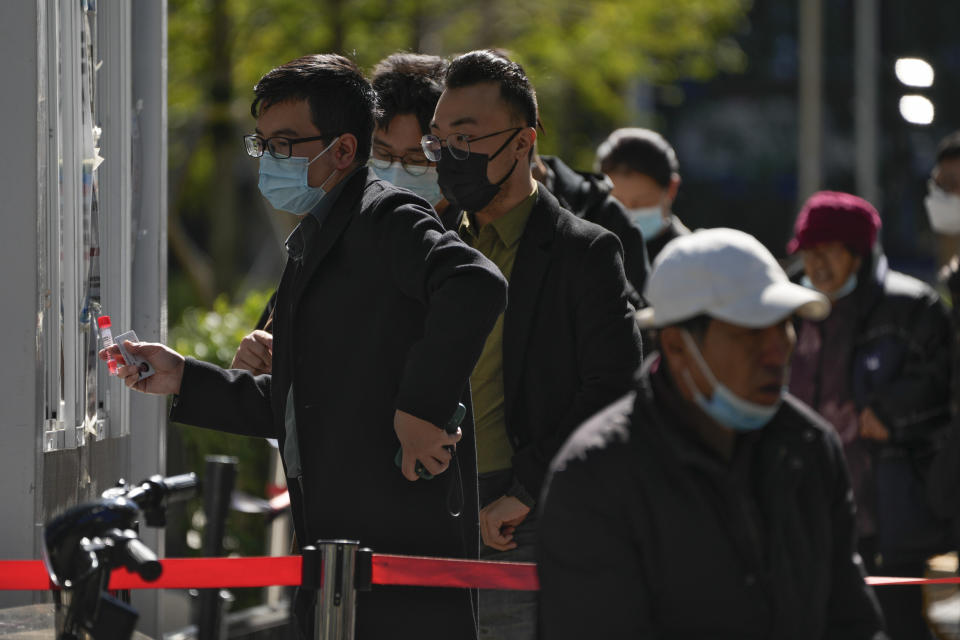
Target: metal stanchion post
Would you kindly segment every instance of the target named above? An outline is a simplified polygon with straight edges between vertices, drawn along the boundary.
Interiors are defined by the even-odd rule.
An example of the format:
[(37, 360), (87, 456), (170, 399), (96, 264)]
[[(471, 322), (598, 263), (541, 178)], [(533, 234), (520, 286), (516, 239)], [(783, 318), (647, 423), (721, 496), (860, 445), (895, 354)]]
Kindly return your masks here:
[[(202, 544), (202, 552), (205, 557), (220, 557), (223, 553), (223, 538), (225, 533), (226, 521), (236, 477), (237, 458), (229, 456), (207, 456), (203, 489), (204, 510), (206, 519)], [(221, 640), (226, 637), (226, 629), (223, 622), (225, 600), (231, 599), (230, 594), (217, 589), (204, 589), (199, 593), (198, 639), (203, 640)]]
[(353, 640), (355, 631), (356, 586), (355, 581), (358, 542), (345, 540), (320, 540), (312, 547), (305, 547), (304, 556), (317, 556), (320, 561), (320, 581), (315, 608), (314, 633), (314, 640)]

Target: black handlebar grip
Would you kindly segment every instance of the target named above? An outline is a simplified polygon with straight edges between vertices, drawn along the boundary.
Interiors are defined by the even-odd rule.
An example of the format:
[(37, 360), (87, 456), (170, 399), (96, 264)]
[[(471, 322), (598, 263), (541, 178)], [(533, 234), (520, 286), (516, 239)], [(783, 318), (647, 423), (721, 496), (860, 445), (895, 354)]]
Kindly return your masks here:
[(123, 565), (132, 571), (137, 573), (146, 581), (154, 581), (158, 579), (162, 573), (162, 565), (153, 551), (137, 538), (129, 538), (124, 547)]

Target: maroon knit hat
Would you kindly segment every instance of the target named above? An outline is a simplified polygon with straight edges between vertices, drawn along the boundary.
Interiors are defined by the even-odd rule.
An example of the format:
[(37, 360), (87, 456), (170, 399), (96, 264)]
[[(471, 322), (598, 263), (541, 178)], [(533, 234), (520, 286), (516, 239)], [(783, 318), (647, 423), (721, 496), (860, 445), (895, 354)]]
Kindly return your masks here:
[(868, 201), (848, 193), (829, 191), (821, 191), (812, 195), (805, 203), (797, 218), (794, 228), (794, 236), (787, 245), (787, 250), (790, 254), (822, 243), (840, 241), (859, 256), (867, 256), (875, 244), (881, 221), (878, 212)]

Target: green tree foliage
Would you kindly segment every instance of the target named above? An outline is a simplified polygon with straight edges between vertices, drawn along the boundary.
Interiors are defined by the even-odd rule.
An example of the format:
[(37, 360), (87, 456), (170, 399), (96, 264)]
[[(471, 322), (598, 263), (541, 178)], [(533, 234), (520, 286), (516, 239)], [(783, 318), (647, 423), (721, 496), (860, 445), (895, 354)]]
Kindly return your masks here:
[[(276, 227), (293, 226), (294, 217), (273, 212), (256, 192), (257, 163), (243, 155), (240, 137), (254, 128), (249, 109), (253, 85), (267, 70), (301, 55), (318, 52), (342, 52), (367, 70), (388, 54), (403, 50), (449, 56), (478, 48), (499, 47), (524, 66), (537, 89), (545, 132), (539, 141), (542, 152), (560, 155), (576, 168), (590, 168), (596, 144), (613, 128), (641, 122), (636, 96), (641, 88), (660, 90), (682, 100), (677, 82), (740, 70), (746, 62), (733, 37), (743, 25), (750, 0), (462, 0), (456, 3), (438, 0), (168, 0), (170, 200), (169, 235), (171, 245), (170, 318), (182, 318), (171, 332), (171, 345), (180, 352), (227, 366), (240, 340), (254, 326), (270, 292), (252, 294), (235, 307), (228, 300), (249, 283), (252, 249), (281, 234)], [(240, 457), (239, 488), (261, 496), (271, 450), (261, 441), (176, 425), (171, 430), (171, 459), (176, 458), (175, 443), (182, 442), (185, 468), (201, 470), (206, 454), (225, 454)], [(229, 527), (244, 554), (262, 553), (262, 522), (255, 518), (233, 516)], [(274, 236), (264, 235), (272, 223)], [(280, 274), (267, 274), (273, 283)]]
[[(366, 70), (393, 51), (410, 50), (447, 56), (482, 47), (500, 47), (525, 66), (538, 91), (545, 131), (540, 140), (542, 152), (559, 154), (576, 168), (589, 168), (596, 143), (614, 127), (640, 122), (636, 97), (639, 88), (659, 88), (678, 101), (683, 95), (675, 85), (685, 78), (703, 79), (719, 72), (736, 72), (746, 63), (734, 36), (745, 24), (749, 0), (555, 0), (465, 0), (455, 3), (433, 0), (169, 0), (169, 102), (171, 186), (170, 239), (174, 257), (171, 290), (208, 306), (219, 291), (234, 292), (251, 263), (243, 248), (262, 241), (262, 233), (250, 229), (250, 221), (273, 213), (255, 194), (256, 164), (243, 157), (239, 137), (253, 128), (249, 110), (252, 86), (268, 69), (305, 53), (331, 51), (347, 54)], [(183, 301), (171, 299), (172, 317), (177, 317)], [(175, 281), (178, 275), (186, 278), (190, 289)], [(249, 197), (237, 197), (242, 185)]]

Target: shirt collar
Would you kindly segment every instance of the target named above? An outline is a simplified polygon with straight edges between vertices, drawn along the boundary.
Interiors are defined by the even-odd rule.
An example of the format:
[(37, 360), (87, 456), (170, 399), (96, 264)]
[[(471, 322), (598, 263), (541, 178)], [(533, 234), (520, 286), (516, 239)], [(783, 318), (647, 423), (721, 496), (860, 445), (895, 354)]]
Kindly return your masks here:
[[(508, 248), (514, 247), (519, 241), (523, 234), (528, 220), (537, 199), (538, 188), (535, 184), (532, 193), (504, 215), (487, 224), (492, 227), (503, 244)], [(462, 212), (458, 228), (458, 232), (461, 237), (468, 235), (474, 239), (479, 237), (480, 229), (473, 214)]]
[(366, 165), (359, 165), (353, 169), (348, 173), (329, 191), (326, 194), (308, 214), (318, 220), (321, 224), (329, 214), (341, 193), (350, 179), (359, 169)]
[(345, 186), (352, 176), (365, 165), (360, 165), (352, 170), (327, 193), (301, 221), (286, 239), (285, 244), (290, 260), (301, 261), (307, 254), (321, 225), (332, 210)]

